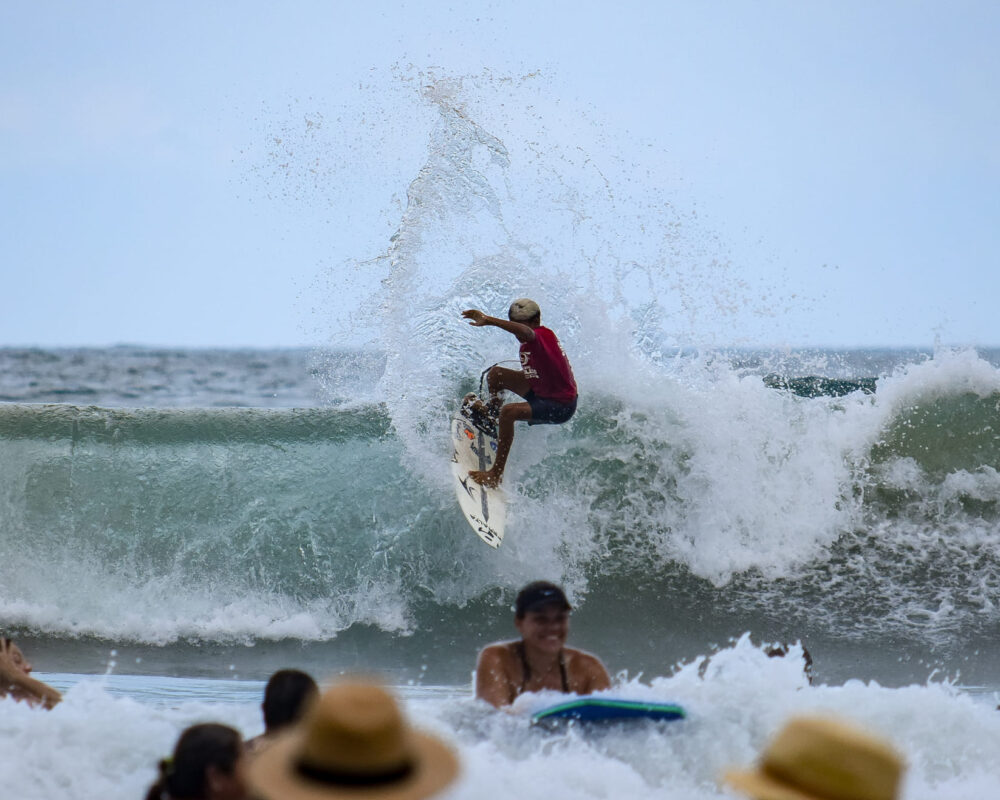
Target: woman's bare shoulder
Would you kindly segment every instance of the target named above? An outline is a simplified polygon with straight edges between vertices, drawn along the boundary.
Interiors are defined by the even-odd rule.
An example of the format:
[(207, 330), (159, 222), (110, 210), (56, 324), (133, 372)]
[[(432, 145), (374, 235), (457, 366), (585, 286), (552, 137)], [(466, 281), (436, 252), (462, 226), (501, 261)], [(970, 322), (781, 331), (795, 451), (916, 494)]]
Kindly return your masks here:
[(481, 662), (485, 659), (494, 661), (501, 660), (506, 660), (515, 656), (515, 648), (518, 640), (512, 640), (508, 641), (501, 641), (492, 643), (482, 648), (479, 655), (479, 659)]
[(587, 651), (575, 648), (565, 647), (564, 652), (568, 660), (572, 659), (581, 663), (602, 663), (599, 657)]
[(570, 648), (566, 648), (567, 659), (567, 667), (573, 684), (587, 691), (594, 691), (609, 688), (610, 684), (610, 677), (604, 664), (597, 656), (585, 651)]

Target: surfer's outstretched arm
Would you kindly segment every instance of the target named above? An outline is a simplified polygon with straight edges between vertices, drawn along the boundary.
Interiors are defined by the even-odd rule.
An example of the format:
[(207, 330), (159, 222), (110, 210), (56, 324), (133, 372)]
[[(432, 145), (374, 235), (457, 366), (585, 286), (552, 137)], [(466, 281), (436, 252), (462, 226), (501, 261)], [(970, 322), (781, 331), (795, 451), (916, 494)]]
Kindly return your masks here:
[(462, 316), (469, 320), (469, 324), (477, 327), (492, 326), (500, 328), (512, 334), (521, 342), (533, 342), (536, 336), (532, 327), (523, 323), (490, 316), (476, 309), (470, 309), (462, 312)]

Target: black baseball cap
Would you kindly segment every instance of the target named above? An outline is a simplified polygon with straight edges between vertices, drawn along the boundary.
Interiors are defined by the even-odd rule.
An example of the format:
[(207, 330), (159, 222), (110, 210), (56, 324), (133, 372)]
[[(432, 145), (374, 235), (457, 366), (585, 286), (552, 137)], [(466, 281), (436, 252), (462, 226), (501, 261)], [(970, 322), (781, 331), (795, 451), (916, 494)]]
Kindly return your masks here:
[(535, 581), (522, 588), (518, 594), (515, 603), (515, 614), (518, 619), (523, 618), (527, 612), (549, 605), (555, 605), (568, 612), (572, 608), (561, 588), (553, 583), (545, 581)]

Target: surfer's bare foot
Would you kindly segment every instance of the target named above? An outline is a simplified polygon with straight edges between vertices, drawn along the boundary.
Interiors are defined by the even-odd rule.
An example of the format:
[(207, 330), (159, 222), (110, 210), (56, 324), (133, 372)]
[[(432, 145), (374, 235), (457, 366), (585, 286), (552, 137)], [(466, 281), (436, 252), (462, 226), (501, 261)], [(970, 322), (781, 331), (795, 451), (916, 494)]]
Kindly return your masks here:
[(471, 471), (468, 476), (477, 483), (487, 488), (497, 488), (502, 480), (502, 475), (496, 475), (492, 469), (488, 471)]
[(494, 420), (498, 418), (501, 403), (494, 401), (485, 402), (473, 393), (469, 393), (462, 399), (462, 408), (474, 413), (480, 413)]
[(466, 409), (472, 413), (477, 413), (487, 417), (492, 416), (488, 407), (483, 401), (477, 398), (471, 399), (473, 400), (463, 401), (463, 404)]
[(463, 400), (462, 413), (471, 424), (487, 435), (494, 438), (498, 437), (498, 419), (490, 413), (489, 407), (473, 395), (468, 395)]

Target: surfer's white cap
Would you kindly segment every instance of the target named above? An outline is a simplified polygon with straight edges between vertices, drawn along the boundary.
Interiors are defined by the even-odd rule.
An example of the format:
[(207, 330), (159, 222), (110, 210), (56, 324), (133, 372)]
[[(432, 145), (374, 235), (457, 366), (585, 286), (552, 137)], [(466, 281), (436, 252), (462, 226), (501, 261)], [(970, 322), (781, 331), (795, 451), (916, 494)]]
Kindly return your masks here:
[(514, 301), (510, 306), (508, 316), (510, 320), (520, 322), (525, 322), (541, 314), (540, 309), (536, 302), (527, 298), (522, 298)]

